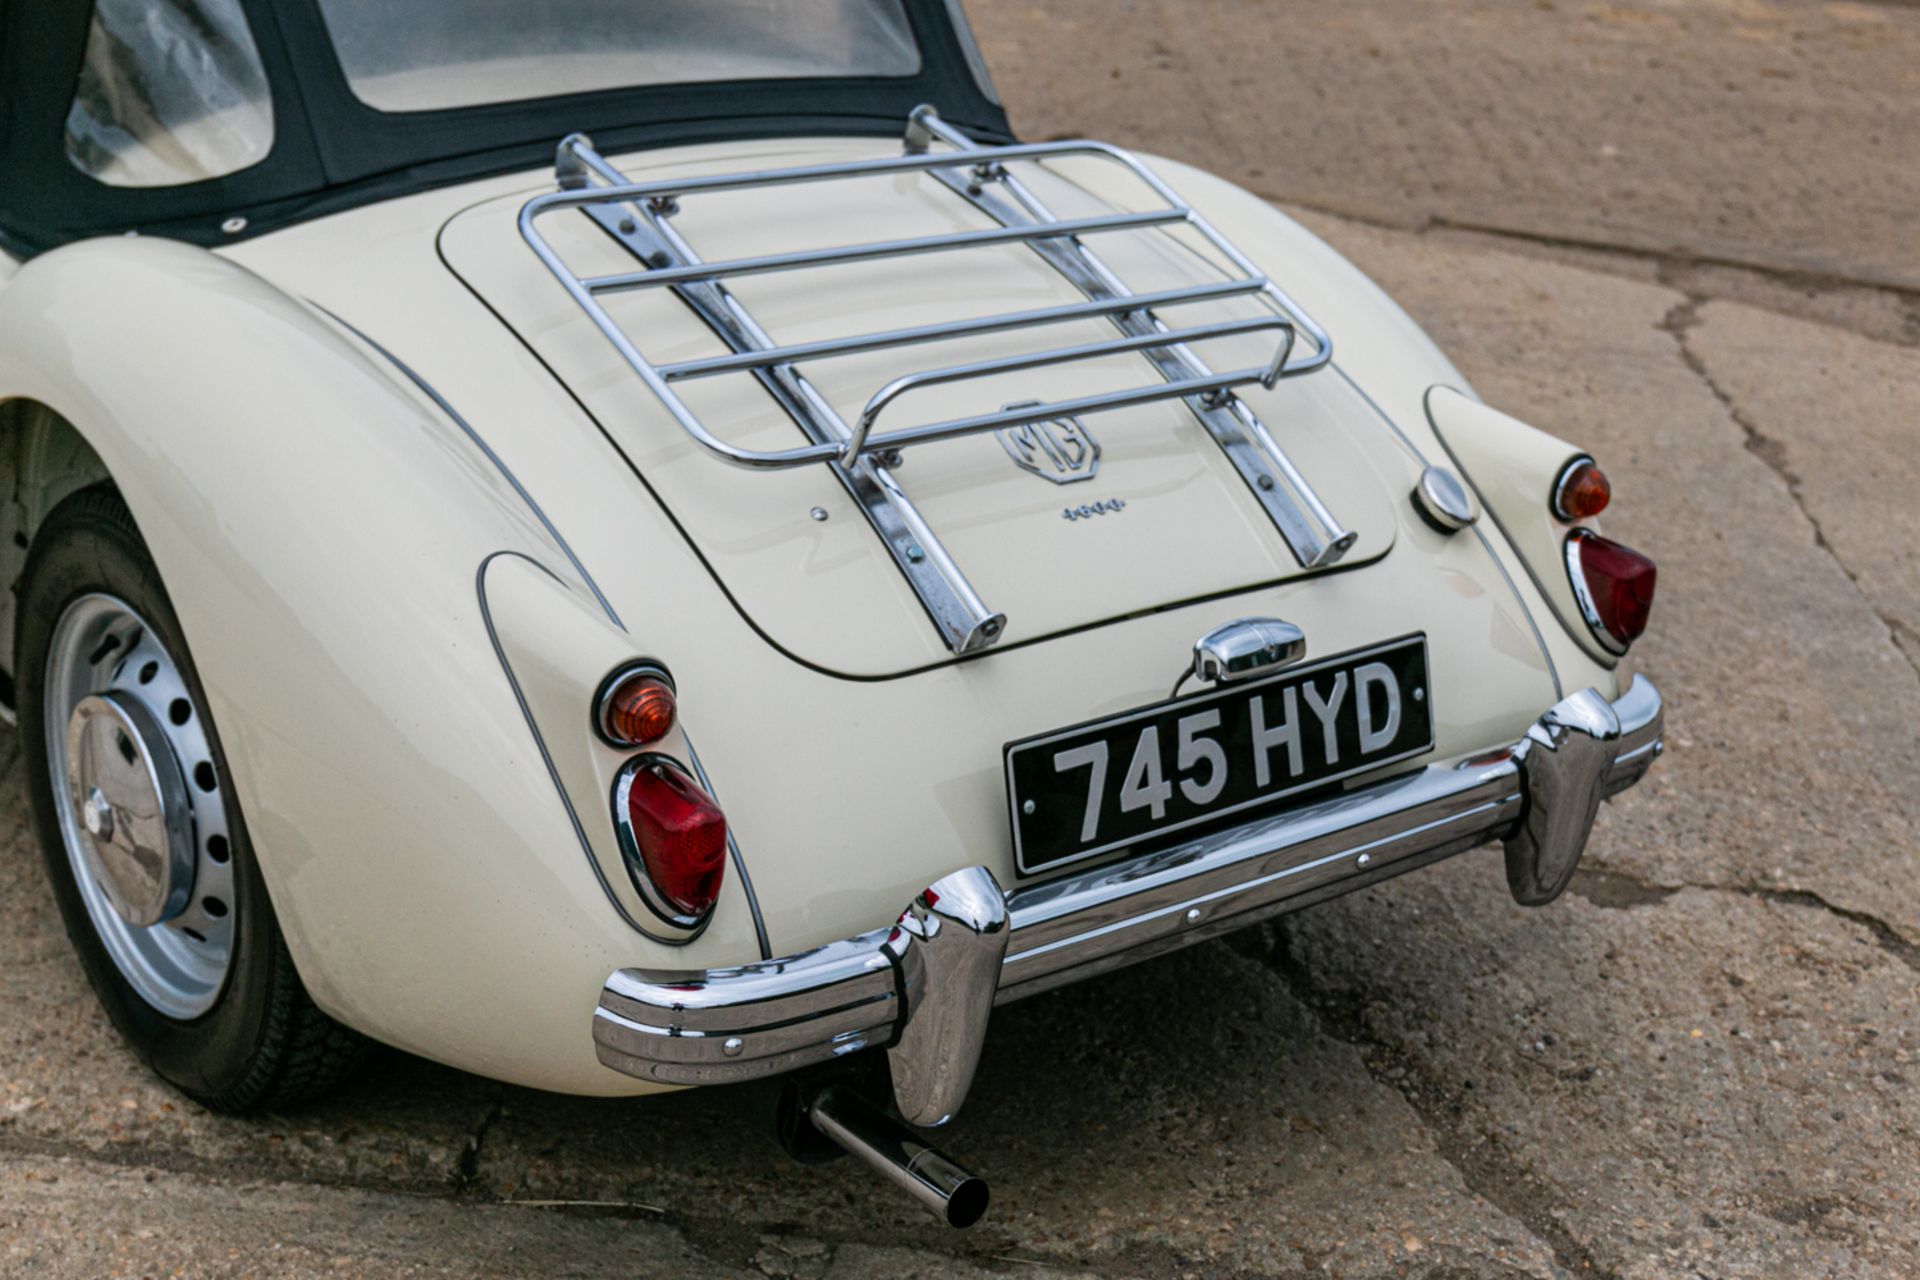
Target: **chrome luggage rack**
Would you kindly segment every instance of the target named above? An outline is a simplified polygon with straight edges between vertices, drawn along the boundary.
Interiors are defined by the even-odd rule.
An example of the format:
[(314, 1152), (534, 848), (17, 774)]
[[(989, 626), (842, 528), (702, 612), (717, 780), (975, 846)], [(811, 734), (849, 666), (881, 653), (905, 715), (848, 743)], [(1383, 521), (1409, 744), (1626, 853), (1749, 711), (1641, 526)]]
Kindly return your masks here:
[[(986, 649), (1005, 631), (1005, 615), (989, 611), (893, 474), (906, 447), (1163, 401), (1181, 399), (1236, 466), (1303, 567), (1334, 564), (1354, 542), (1235, 389), (1316, 371), (1331, 360), (1332, 344), (1325, 332), (1204, 219), (1134, 157), (1113, 146), (1085, 141), (982, 147), (924, 106), (911, 113), (902, 156), (796, 168), (634, 183), (600, 156), (584, 134), (569, 135), (557, 148), (558, 190), (532, 198), (519, 212), (520, 233), (628, 364), (699, 444), (732, 465), (757, 469), (826, 465), (836, 474), (875, 528), (954, 653)], [(770, 337), (725, 283), (730, 278), (1006, 244), (1025, 244), (1086, 297), (1084, 302), (788, 345)], [(683, 200), (711, 193), (913, 172), (940, 182), (998, 225), (976, 230), (709, 262), (702, 260), (674, 224)], [(878, 389), (850, 424), (799, 369), (802, 362), (1089, 319), (1106, 318), (1120, 333), (1115, 339), (909, 372)], [(1158, 379), (1139, 387), (1071, 398), (1010, 404), (999, 411), (876, 430), (881, 415), (910, 391), (1090, 359), (1139, 352)], [(1223, 280), (1135, 294), (1083, 243), (1086, 236), (1188, 226), (1233, 268)], [(793, 419), (810, 443), (780, 450), (746, 450), (713, 435), (673, 388), (676, 382), (750, 373)], [(1059, 219), (1009, 166), (1066, 157), (1096, 157), (1122, 165), (1163, 203), (1161, 209)], [(600, 302), (603, 295), (666, 287), (697, 313), (732, 350), (729, 354), (656, 366)], [(573, 271), (535, 225), (542, 215), (580, 209), (633, 254), (641, 269), (585, 278)], [(1257, 332), (1276, 334), (1276, 353), (1262, 365), (1217, 373), (1192, 350), (1193, 343)], [(1262, 303), (1262, 315), (1175, 328), (1160, 319), (1158, 310), (1238, 297)], [(1313, 349), (1296, 351), (1298, 334), (1305, 333)]]

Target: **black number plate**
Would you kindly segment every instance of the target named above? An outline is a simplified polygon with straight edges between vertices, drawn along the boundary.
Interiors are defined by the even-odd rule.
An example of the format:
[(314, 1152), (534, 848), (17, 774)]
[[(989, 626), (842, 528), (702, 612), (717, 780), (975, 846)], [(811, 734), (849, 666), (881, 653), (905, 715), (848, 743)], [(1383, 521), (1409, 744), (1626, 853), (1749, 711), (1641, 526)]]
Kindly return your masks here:
[(1005, 766), (1017, 868), (1023, 875), (1087, 858), (1293, 795), (1432, 749), (1433, 718), (1425, 636), (1417, 635), (1329, 658), (1256, 681), (1232, 685), (1006, 745)]

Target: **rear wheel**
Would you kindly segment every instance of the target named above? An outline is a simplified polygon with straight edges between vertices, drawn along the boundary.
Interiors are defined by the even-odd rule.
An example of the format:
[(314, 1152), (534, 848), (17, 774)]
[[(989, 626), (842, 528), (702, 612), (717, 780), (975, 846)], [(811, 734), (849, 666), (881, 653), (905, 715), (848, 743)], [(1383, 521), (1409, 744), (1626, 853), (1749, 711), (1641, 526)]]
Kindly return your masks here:
[(21, 585), (18, 661), (21, 743), (45, 865), (65, 923), (91, 983), (121, 1035), (162, 1077), (207, 1106), (233, 1112), (288, 1104), (328, 1088), (361, 1063), (369, 1044), (316, 1009), (295, 972), (241, 819), (198, 677), (156, 569), (118, 493), (103, 485), (74, 494), (50, 513), (34, 540)]

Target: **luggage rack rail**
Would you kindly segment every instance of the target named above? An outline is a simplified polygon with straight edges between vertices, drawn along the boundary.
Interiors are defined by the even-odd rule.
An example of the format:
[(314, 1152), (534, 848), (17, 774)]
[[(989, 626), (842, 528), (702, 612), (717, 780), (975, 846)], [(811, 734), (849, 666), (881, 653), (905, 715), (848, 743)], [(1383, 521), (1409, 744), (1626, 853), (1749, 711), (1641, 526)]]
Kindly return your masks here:
[[(629, 365), (698, 444), (729, 463), (754, 470), (827, 465), (853, 496), (955, 653), (984, 649), (1002, 635), (1006, 619), (985, 606), (893, 475), (903, 448), (1162, 401), (1183, 400), (1235, 464), (1301, 564), (1319, 568), (1337, 561), (1354, 542), (1235, 390), (1312, 372), (1329, 363), (1333, 346), (1325, 332), (1193, 209), (1131, 155), (1110, 145), (1083, 141), (981, 147), (924, 106), (912, 114), (901, 156), (794, 168), (635, 183), (597, 154), (584, 134), (570, 135), (557, 148), (559, 190), (533, 197), (519, 211), (520, 234)], [(731, 278), (1023, 243), (1081, 291), (1084, 302), (785, 345), (768, 335), (725, 283)], [(916, 172), (942, 183), (998, 224), (987, 228), (708, 262), (702, 260), (673, 223), (684, 199), (714, 193)], [(1086, 320), (1105, 319), (1121, 332), (1110, 339), (922, 370), (896, 377), (875, 392), (850, 424), (797, 366), (810, 361)], [(914, 391), (1019, 371), (1092, 360), (1138, 352), (1159, 376), (1144, 385), (1065, 399), (1008, 404), (998, 411), (877, 430), (882, 415)], [(1233, 269), (1226, 279), (1133, 294), (1084, 242), (1091, 236), (1190, 227)], [(754, 376), (801, 428), (809, 443), (775, 451), (746, 449), (713, 435), (676, 391), (674, 384), (731, 374)], [(1064, 219), (1054, 216), (1008, 165), (1074, 157), (1100, 158), (1122, 165), (1165, 205), (1161, 208)], [(601, 302), (603, 296), (665, 287), (695, 311), (732, 350), (723, 355), (655, 366)], [(582, 211), (634, 255), (642, 269), (594, 276), (575, 273), (536, 225), (544, 215)], [(1255, 333), (1272, 333), (1276, 350), (1261, 364), (1216, 372), (1192, 351), (1195, 344)], [(1174, 328), (1159, 317), (1162, 310), (1234, 298), (1265, 304), (1258, 316)]]

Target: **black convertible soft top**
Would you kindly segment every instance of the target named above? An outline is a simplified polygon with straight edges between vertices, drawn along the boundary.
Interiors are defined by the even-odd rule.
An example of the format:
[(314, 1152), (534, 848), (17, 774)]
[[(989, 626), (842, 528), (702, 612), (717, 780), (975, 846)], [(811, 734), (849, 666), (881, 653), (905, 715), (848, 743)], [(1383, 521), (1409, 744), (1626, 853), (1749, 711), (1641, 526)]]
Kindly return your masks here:
[(986, 141), (1010, 138), (1006, 117), (975, 77), (945, 0), (903, 0), (921, 51), (920, 70), (909, 76), (744, 81), (643, 87), (455, 109), (388, 114), (365, 105), (350, 91), (315, 0), (241, 0), (269, 81), (275, 125), (272, 147), (263, 160), (228, 176), (170, 187), (112, 187), (79, 170), (67, 156), (65, 126), (83, 61), (94, 0), (0, 0), (0, 246), (24, 255), (90, 236), (138, 231), (207, 244), (228, 241), (350, 206), (479, 176), (550, 163), (557, 140), (573, 131), (588, 131), (603, 152), (733, 137), (897, 133), (914, 105), (930, 101), (949, 120)]

